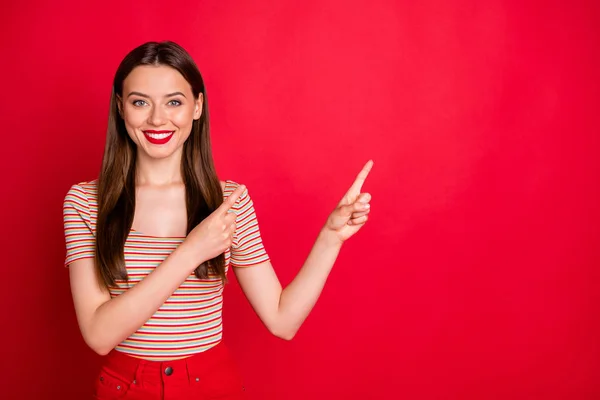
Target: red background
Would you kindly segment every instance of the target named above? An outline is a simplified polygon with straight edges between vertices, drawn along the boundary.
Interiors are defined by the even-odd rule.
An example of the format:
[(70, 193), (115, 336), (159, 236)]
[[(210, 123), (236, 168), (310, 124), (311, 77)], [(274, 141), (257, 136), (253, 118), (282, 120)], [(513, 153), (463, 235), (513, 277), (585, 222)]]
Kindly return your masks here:
[(301, 265), (322, 223), (368, 158), (376, 162), (364, 189), (373, 195), (371, 221), (345, 245), (318, 304), (292, 343), (269, 336), (234, 282), (226, 289), (225, 334), (243, 369), (251, 399), (591, 399), (600, 397), (600, 292), (598, 118), (599, 7), (595, 1), (307, 1), (218, 1), (199, 2), (109, 1), (99, 9), (84, 2), (14, 2), (2, 5), (2, 151), (3, 303), (0, 387), (7, 399), (51, 398), (80, 399), (88, 396), (100, 358), (85, 346), (77, 328), (63, 261), (62, 200), (71, 184), (95, 178), (101, 162), (112, 77), (121, 59), (132, 48), (148, 40), (172, 39), (186, 47), (197, 61), (207, 83), (216, 161), (221, 178), (245, 183), (253, 196), (265, 244), (282, 283), (288, 283)]

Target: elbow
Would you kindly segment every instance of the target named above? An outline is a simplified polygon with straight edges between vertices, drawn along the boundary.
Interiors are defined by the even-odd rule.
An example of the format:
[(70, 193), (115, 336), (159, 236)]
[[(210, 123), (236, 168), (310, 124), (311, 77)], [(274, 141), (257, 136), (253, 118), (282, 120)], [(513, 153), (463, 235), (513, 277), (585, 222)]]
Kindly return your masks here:
[(271, 328), (270, 331), (273, 335), (283, 340), (289, 341), (292, 340), (295, 336), (298, 330), (297, 329), (281, 328)]
[(94, 352), (101, 356), (105, 356), (108, 354), (109, 354), (112, 349), (113, 348), (103, 347), (92, 347), (90, 346)]
[(101, 356), (106, 356), (114, 348), (111, 346), (106, 343), (98, 338), (90, 337), (91, 336), (85, 337), (84, 335), (84, 340), (87, 345), (91, 349), (96, 353)]
[(87, 342), (88, 346), (96, 353), (101, 356), (106, 356), (112, 349), (112, 347), (100, 344), (94, 344)]
[(279, 338), (283, 340), (290, 341), (293, 339), (296, 333), (294, 332), (288, 332), (290, 333), (286, 333), (277, 335), (275, 335)]

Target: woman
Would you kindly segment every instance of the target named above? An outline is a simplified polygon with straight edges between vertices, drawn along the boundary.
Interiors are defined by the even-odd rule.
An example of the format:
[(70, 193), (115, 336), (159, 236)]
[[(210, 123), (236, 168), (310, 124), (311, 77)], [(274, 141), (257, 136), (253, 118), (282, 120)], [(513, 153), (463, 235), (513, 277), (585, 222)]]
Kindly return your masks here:
[(203, 80), (193, 60), (185, 50), (173, 42), (149, 42), (131, 51), (121, 63), (114, 78), (105, 150), (99, 179), (72, 185), (63, 203), (67, 254), (65, 265), (69, 266), (71, 287), (78, 323), (85, 341), (95, 352), (106, 356), (95, 386), (97, 399), (136, 399), (241, 398), (243, 387), (235, 365), (222, 342), (221, 308), (223, 287), (228, 269), (232, 266), (242, 290), (266, 327), (276, 336), (289, 340), (294, 336), (316, 302), (343, 242), (359, 231), (368, 219), (370, 194), (359, 192), (373, 164), (369, 160), (335, 210), (330, 214), (302, 268), (290, 284), (283, 290), (263, 246), (252, 200), (244, 185), (218, 179), (212, 160), (207, 102)]

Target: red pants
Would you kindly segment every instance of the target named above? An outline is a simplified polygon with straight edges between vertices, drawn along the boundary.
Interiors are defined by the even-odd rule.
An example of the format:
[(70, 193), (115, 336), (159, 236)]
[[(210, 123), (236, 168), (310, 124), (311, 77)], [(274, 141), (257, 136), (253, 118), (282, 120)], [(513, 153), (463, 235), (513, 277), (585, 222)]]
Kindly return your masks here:
[(169, 361), (149, 361), (135, 358), (114, 350), (107, 355), (95, 385), (95, 399), (100, 400), (118, 399), (137, 400), (152, 400), (205, 399), (238, 400), (243, 398), (244, 388), (236, 365), (227, 348), (221, 343), (206, 351), (181, 360)]

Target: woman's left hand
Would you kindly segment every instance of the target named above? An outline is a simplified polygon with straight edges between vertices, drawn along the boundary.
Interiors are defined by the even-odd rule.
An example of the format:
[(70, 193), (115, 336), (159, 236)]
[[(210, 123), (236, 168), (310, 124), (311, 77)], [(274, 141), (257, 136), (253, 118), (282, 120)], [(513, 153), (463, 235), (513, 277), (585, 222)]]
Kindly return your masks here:
[(370, 205), (371, 195), (368, 193), (361, 193), (362, 187), (373, 165), (373, 161), (369, 160), (365, 165), (348, 191), (344, 196), (336, 208), (328, 218), (324, 228), (332, 232), (342, 243), (358, 232), (367, 221), (370, 210)]

